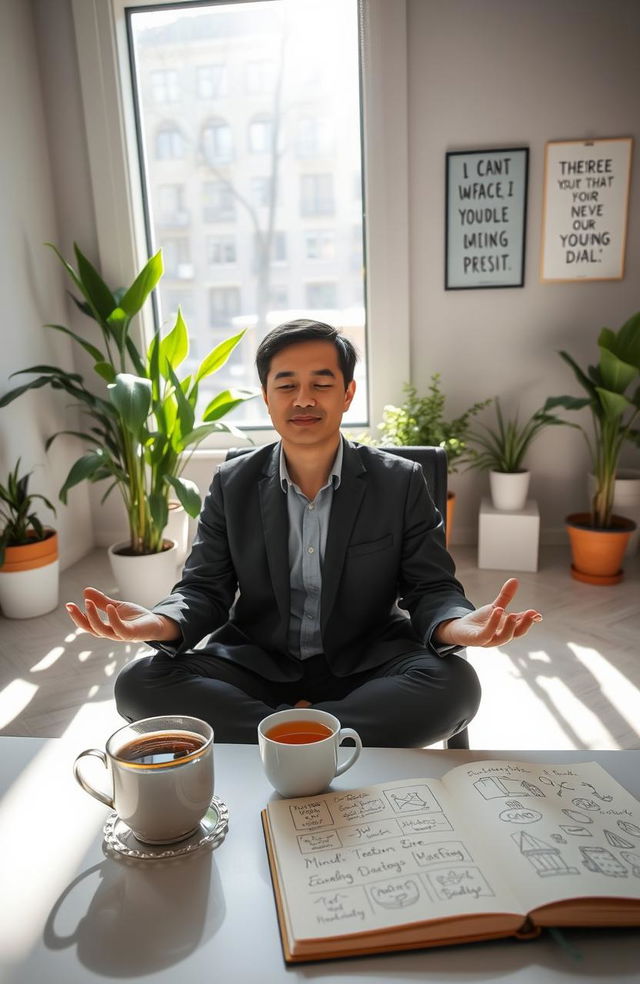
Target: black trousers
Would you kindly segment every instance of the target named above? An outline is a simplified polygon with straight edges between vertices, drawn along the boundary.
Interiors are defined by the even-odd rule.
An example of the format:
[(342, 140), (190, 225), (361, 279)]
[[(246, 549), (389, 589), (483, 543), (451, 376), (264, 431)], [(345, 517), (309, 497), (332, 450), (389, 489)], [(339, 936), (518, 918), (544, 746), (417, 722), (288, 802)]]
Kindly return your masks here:
[(293, 682), (273, 682), (228, 660), (195, 650), (174, 659), (161, 652), (134, 660), (122, 669), (114, 685), (118, 712), (130, 721), (158, 715), (183, 714), (198, 717), (212, 724), (216, 742), (257, 743), (257, 724), (270, 713), (290, 707), (302, 698), (337, 717), (343, 726), (353, 728), (359, 733), (365, 746), (420, 747), (444, 740), (466, 727), (477, 711), (480, 700), (480, 685), (473, 667), (460, 656), (451, 655), (441, 658), (425, 650), (404, 654), (370, 670), (344, 677), (335, 677), (322, 654), (303, 661), (303, 677)]

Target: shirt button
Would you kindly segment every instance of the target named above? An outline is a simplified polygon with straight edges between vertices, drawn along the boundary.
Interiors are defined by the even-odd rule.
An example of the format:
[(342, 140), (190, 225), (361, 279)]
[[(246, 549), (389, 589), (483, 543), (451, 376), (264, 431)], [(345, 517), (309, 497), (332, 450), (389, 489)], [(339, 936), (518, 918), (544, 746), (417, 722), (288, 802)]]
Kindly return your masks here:
[(309, 620), (313, 620), (313, 617), (315, 617), (311, 614), (307, 614), (306, 618)]
[(308, 508), (311, 512), (312, 509), (313, 511), (315, 507), (313, 503), (309, 504)]
[(307, 549), (309, 554), (313, 554), (314, 552), (314, 548), (311, 546), (310, 545)]

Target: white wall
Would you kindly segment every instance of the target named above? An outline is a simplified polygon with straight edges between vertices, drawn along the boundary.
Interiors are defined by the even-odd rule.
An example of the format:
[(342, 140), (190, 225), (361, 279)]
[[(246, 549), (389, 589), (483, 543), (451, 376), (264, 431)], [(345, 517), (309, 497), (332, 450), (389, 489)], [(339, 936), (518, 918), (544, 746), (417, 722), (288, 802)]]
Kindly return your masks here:
[[(639, 308), (640, 218), (638, 207), (640, 191), (640, 4), (632, 0), (466, 0), (408, 0), (412, 365), (415, 384), (425, 388), (433, 371), (440, 371), (452, 412), (459, 413), (477, 400), (498, 394), (505, 409), (535, 410), (548, 396), (580, 392), (556, 350), (566, 347), (581, 364), (597, 361), (596, 337), (602, 325), (616, 328)], [(636, 141), (631, 185), (626, 272), (623, 281), (548, 285), (539, 283), (539, 265), (544, 148), (547, 140), (632, 136)], [(445, 151), (529, 145), (529, 199), (524, 288), (444, 291)], [(571, 428), (555, 428), (544, 431), (527, 458), (533, 471), (532, 494), (539, 500), (544, 540), (564, 542), (563, 516), (586, 504), (584, 440)], [(479, 499), (488, 487), (488, 479), (475, 471), (452, 476), (451, 486), (459, 492), (453, 542), (475, 542)], [(640, 455), (630, 447), (625, 450), (626, 461), (640, 466)]]
[[(42, 243), (59, 239), (49, 156), (49, 145), (44, 113), (40, 73), (31, 4), (18, 0), (0, 0), (0, 118), (2, 122), (2, 148), (0, 154), (0, 198), (2, 202), (2, 220), (0, 224), (0, 308), (2, 312), (1, 332), (0, 393), (26, 380), (26, 376), (9, 380), (10, 373), (40, 362), (71, 367), (69, 344), (63, 336), (42, 327), (45, 322), (64, 323), (67, 315), (62, 279), (55, 258)], [(7, 408), (0, 410), (0, 475), (3, 482), (20, 455), (23, 469), (34, 470), (29, 490), (42, 493), (56, 503), (57, 494), (76, 455), (75, 439), (59, 438), (47, 454), (43, 448), (47, 437), (57, 430), (77, 426), (75, 415), (64, 408), (69, 400), (46, 389), (26, 395)], [(61, 563), (64, 568), (80, 557), (94, 541), (86, 487), (74, 491), (68, 509), (58, 504), (56, 518), (43, 508), (37, 512), (45, 522), (53, 522), (59, 532)]]

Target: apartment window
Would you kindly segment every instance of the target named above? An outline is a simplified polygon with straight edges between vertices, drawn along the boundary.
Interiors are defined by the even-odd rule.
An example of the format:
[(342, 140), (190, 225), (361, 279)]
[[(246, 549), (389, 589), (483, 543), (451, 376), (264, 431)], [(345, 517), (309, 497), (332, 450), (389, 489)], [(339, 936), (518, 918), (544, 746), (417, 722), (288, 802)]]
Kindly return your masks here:
[(302, 216), (331, 215), (335, 214), (334, 189), (334, 174), (323, 174), (303, 175), (300, 180), (301, 193), (300, 210)]
[(163, 238), (161, 242), (165, 275), (169, 277), (183, 279), (191, 279), (195, 273), (191, 261), (191, 251), (189, 239), (185, 237), (175, 238)]
[(231, 162), (233, 155), (233, 150), (231, 129), (228, 123), (222, 120), (209, 121), (202, 130), (202, 147), (206, 163), (221, 164)]
[(270, 151), (272, 147), (272, 130), (273, 124), (269, 117), (264, 116), (255, 118), (249, 123), (249, 149), (251, 153), (266, 153)]
[(179, 101), (180, 95), (178, 76), (177, 70), (158, 69), (151, 72), (151, 95), (154, 103), (158, 104), (165, 103), (174, 103)]
[[(132, 8), (127, 20), (131, 34), (143, 181), (150, 201), (148, 253), (164, 239), (178, 238), (167, 219), (191, 206), (185, 231), (190, 242), (190, 259), (172, 263), (175, 271), (202, 256), (202, 267), (192, 281), (193, 307), (204, 345), (207, 331), (223, 333), (237, 316), (248, 329), (246, 339), (213, 381), (203, 381), (201, 392), (203, 406), (212, 390), (231, 385), (255, 385), (253, 358), (258, 342), (291, 304), (304, 317), (306, 295), (309, 310), (319, 310), (352, 338), (363, 358), (359, 364), (357, 400), (347, 419), (348, 425), (366, 419), (366, 312), (363, 272), (349, 269), (346, 245), (343, 266), (322, 269), (314, 279), (336, 283), (304, 293), (310, 260), (335, 260), (338, 243), (347, 244), (358, 213), (351, 196), (353, 174), (361, 170), (358, 0), (272, 0), (268, 3), (216, 2), (180, 5), (160, 0), (147, 8)], [(183, 103), (179, 120), (166, 120), (179, 130), (179, 161), (175, 136), (164, 156), (173, 158), (169, 170), (153, 152), (156, 128), (164, 126), (148, 91), (150, 72), (180, 63), (180, 81), (190, 79), (195, 97)], [(242, 424), (269, 425), (268, 417), (256, 400), (237, 411)], [(318, 37), (340, 38), (340, 55), (327, 70), (327, 50)], [(160, 210), (153, 190), (170, 181), (185, 188), (184, 195), (167, 191)], [(302, 74), (323, 79), (323, 86), (300, 88)], [(336, 133), (345, 135), (335, 156), (328, 153)], [(159, 318), (166, 322), (161, 289)], [(342, 310), (335, 299), (349, 299)], [(224, 92), (224, 102), (209, 103)], [(261, 245), (272, 238), (268, 252)], [(321, 229), (326, 218), (332, 229)]]
[(249, 61), (246, 65), (246, 90), (248, 94), (255, 95), (262, 95), (268, 93), (273, 89), (277, 74), (275, 62), (268, 60), (260, 60), (256, 61)]
[(211, 64), (213, 65), (198, 66), (196, 70), (196, 86), (198, 99), (209, 100), (221, 97), (227, 95), (227, 72), (226, 65), (222, 64)]
[(178, 127), (170, 123), (159, 128), (156, 133), (155, 140), (155, 160), (183, 159), (185, 150), (184, 139), (182, 133)]
[(333, 126), (330, 119), (322, 117), (311, 116), (303, 118), (298, 121), (296, 140), (296, 152), (299, 157), (326, 156), (332, 154), (334, 149)]
[(329, 230), (323, 230), (319, 231), (305, 233), (305, 250), (306, 258), (310, 260), (333, 260), (335, 257), (335, 234)]
[(207, 237), (206, 246), (207, 264), (217, 266), (233, 264), (237, 262), (236, 242), (234, 237), (230, 236), (219, 236), (215, 237)]
[(337, 295), (338, 297), (337, 284), (334, 282), (324, 282), (322, 283), (310, 283), (306, 284), (306, 305), (311, 309), (332, 309), (337, 308)]
[(232, 188), (226, 181), (210, 181), (203, 184), (203, 222), (210, 222), (233, 221), (236, 216), (236, 203)]
[(241, 308), (241, 301), (240, 288), (233, 286), (227, 287), (215, 287), (209, 289), (209, 302), (210, 324), (213, 328), (223, 327), (231, 329), (231, 320), (240, 314)]
[(185, 186), (181, 184), (167, 184), (158, 186), (157, 193), (157, 212), (156, 221), (159, 226), (163, 228), (188, 226), (190, 220), (190, 216), (185, 204)]

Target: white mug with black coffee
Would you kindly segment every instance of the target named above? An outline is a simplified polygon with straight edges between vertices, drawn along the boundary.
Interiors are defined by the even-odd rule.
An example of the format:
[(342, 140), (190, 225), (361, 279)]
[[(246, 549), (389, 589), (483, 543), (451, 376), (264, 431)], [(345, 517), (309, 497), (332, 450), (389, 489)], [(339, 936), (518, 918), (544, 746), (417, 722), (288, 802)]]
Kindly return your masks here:
[[(151, 844), (169, 844), (185, 839), (197, 830), (210, 805), (214, 792), (213, 731), (208, 723), (193, 717), (174, 715), (143, 719), (125, 726), (111, 735), (106, 744), (106, 753), (98, 749), (87, 749), (80, 753), (74, 763), (74, 776), (85, 791), (116, 811), (122, 821), (129, 826), (138, 840)], [(94, 788), (82, 773), (81, 762), (87, 755), (100, 759), (110, 777), (112, 789), (110, 794)]]

